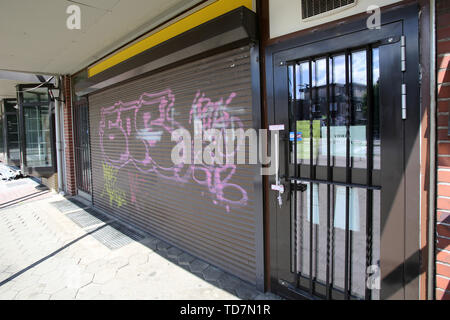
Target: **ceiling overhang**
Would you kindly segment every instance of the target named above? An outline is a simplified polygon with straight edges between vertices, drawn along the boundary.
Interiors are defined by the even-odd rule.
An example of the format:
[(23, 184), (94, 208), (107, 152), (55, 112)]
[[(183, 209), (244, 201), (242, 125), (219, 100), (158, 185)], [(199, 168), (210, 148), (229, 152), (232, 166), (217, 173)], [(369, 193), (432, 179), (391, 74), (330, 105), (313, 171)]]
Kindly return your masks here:
[[(65, 0), (61, 1), (55, 0), (17, 0), (0, 2), (0, 37), (2, 41), (0, 53), (0, 70), (18, 71), (36, 74), (72, 74), (88, 66), (125, 45), (139, 36), (148, 32), (165, 22), (205, 2), (204, 0), (82, 0), (73, 1)], [(81, 30), (71, 30), (65, 25), (69, 15), (66, 11), (69, 5), (76, 5), (80, 7), (81, 15)]]

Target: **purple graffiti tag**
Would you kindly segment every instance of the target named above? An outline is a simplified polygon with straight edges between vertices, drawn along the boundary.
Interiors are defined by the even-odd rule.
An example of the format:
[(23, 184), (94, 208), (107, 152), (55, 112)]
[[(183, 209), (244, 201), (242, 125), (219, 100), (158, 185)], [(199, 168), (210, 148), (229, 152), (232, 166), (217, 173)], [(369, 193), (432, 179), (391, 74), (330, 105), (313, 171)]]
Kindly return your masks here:
[(224, 100), (222, 97), (219, 101), (214, 102), (209, 98), (205, 96), (205, 94), (198, 91), (194, 99), (190, 113), (189, 123), (192, 124), (194, 120), (202, 120), (202, 125), (204, 130), (213, 129), (227, 129), (225, 128), (233, 129), (235, 125), (242, 125), (239, 119), (235, 117), (230, 117), (229, 113), (226, 110), (228, 106), (237, 95), (235, 93), (231, 93), (229, 97), (224, 104)]
[[(141, 173), (155, 173), (158, 177), (180, 183), (186, 183), (191, 180), (207, 188), (214, 204), (224, 206), (229, 213), (231, 207), (239, 207), (247, 205), (248, 199), (247, 192), (240, 186), (230, 182), (236, 171), (236, 166), (231, 164), (210, 166), (203, 164), (184, 164), (164, 166), (155, 159), (161, 159), (161, 149), (158, 149), (164, 137), (171, 136), (172, 132), (178, 129), (184, 129), (173, 117), (174, 111), (175, 97), (170, 89), (155, 94), (143, 93), (138, 100), (125, 103), (120, 101), (109, 107), (102, 108), (99, 128), (100, 146), (105, 162), (112, 167), (119, 170), (130, 163)], [(189, 116), (189, 124), (193, 124), (194, 120), (201, 121), (204, 130), (217, 129), (224, 133), (226, 129), (242, 129), (243, 125), (239, 118), (231, 116), (227, 109), (237, 95), (232, 92), (227, 99), (222, 98), (214, 102), (203, 93), (198, 91), (193, 101)], [(129, 173), (129, 180), (131, 201), (138, 209), (139, 205), (136, 197), (139, 189), (139, 175)], [(202, 155), (192, 152), (192, 160)], [(234, 152), (238, 151), (236, 146)], [(153, 152), (157, 157), (152, 156)]]
[[(206, 186), (211, 194), (215, 194), (216, 199), (212, 201), (216, 204), (221, 204), (225, 206), (228, 213), (230, 210), (230, 206), (244, 206), (247, 204), (248, 200), (247, 192), (243, 188), (236, 184), (229, 183), (236, 170), (236, 165), (228, 165), (216, 167), (198, 166), (193, 166), (193, 180), (200, 185)], [(225, 190), (241, 195), (237, 200), (228, 199), (225, 195)]]
[[(121, 101), (110, 107), (102, 108), (101, 113), (101, 119), (99, 128), (100, 146), (106, 163), (115, 168), (120, 169), (131, 162), (140, 172), (154, 172), (164, 175), (168, 178), (178, 179), (177, 173), (179, 168), (175, 167), (166, 168), (157, 164), (152, 158), (150, 154), (150, 148), (155, 147), (164, 133), (170, 134), (175, 130), (182, 127), (170, 116), (175, 100), (175, 98), (170, 89), (157, 94), (152, 94), (144, 93), (139, 100), (126, 103)], [(121, 154), (117, 154), (118, 149), (123, 150)], [(133, 148), (128, 148), (131, 143)], [(114, 145), (108, 146), (113, 143), (114, 141)], [(118, 142), (121, 146), (117, 146)]]
[[(190, 113), (189, 123), (192, 124), (196, 121), (201, 121), (203, 130), (214, 129), (220, 130), (224, 137), (226, 129), (242, 129), (243, 125), (241, 121), (238, 117), (231, 116), (227, 110), (228, 107), (237, 95), (235, 92), (231, 93), (225, 103), (223, 98), (219, 99), (218, 101), (214, 102), (203, 93), (198, 90), (194, 99)], [(233, 158), (240, 149), (239, 144), (235, 149), (228, 153), (223, 152), (217, 155), (222, 158), (227, 157)]]

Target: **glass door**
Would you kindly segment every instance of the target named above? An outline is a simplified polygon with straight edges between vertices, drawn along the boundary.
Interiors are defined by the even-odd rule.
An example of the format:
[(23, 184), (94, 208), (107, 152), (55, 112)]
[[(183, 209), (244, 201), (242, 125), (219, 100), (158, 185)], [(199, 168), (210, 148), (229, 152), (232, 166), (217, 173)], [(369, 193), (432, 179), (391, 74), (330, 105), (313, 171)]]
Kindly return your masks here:
[(22, 165), (24, 173), (35, 175), (42, 177), (49, 177), (56, 172), (55, 157), (54, 124), (54, 115), (53, 104), (50, 99), (48, 87), (41, 87), (34, 89), (35, 85), (18, 85), (20, 133), (22, 146)]

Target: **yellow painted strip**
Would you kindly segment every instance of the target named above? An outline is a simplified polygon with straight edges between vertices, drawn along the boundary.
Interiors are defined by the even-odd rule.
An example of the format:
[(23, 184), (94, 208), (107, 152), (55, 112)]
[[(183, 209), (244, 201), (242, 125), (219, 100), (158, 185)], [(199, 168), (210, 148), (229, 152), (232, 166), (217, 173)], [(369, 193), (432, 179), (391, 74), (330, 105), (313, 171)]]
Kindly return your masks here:
[(220, 0), (211, 4), (165, 28), (136, 43), (125, 49), (115, 54), (109, 58), (98, 63), (88, 69), (88, 76), (91, 77), (113, 66), (157, 45), (193, 28), (239, 7), (244, 6), (253, 11), (253, 0)]

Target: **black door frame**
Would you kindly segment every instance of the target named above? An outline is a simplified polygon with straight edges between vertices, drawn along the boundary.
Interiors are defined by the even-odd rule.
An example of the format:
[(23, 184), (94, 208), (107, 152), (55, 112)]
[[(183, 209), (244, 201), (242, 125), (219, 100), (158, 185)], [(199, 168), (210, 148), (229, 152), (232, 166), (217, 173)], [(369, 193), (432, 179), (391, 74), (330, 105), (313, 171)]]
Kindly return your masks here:
[[(37, 84), (19, 84), (17, 87), (18, 116), (19, 136), (20, 142), (21, 162), (20, 164), (24, 173), (40, 177), (48, 178), (57, 172), (56, 158), (55, 127), (54, 121), (55, 113), (54, 101), (50, 98), (50, 94), (48, 92), (49, 119), (50, 141), (52, 162), (51, 160), (51, 166), (47, 167), (29, 167), (27, 161), (26, 138), (26, 132), (24, 114), (24, 106), (38, 106), (42, 104), (41, 102), (24, 103), (23, 92), (28, 89), (35, 88)], [(45, 88), (48, 90), (54, 88), (53, 84), (45, 84), (40, 86), (40, 88)]]
[[(4, 150), (5, 164), (20, 167), (20, 147), (21, 149), (20, 136), (19, 126), (18, 109), (14, 112), (8, 111), (6, 109), (6, 102), (12, 102), (17, 105), (17, 98), (7, 98), (2, 100), (2, 105), (0, 106), (3, 110), (2, 118), (3, 122), (3, 130)], [(15, 160), (11, 159), (10, 157), (9, 140), (7, 134), (8, 134), (7, 119), (8, 116), (15, 116), (17, 121), (17, 127), (19, 155), (19, 159)]]
[[(353, 42), (337, 42), (331, 51), (367, 44), (374, 41), (374, 33), (378, 35), (379, 40), (388, 38), (392, 32), (391, 27), (400, 25), (402, 31), (406, 38), (407, 66), (404, 76), (404, 82), (407, 86), (407, 94), (408, 120), (404, 128), (405, 162), (405, 170), (402, 176), (406, 194), (404, 206), (406, 214), (402, 217), (402, 221), (388, 224), (388, 228), (381, 234), (381, 299), (415, 299), (419, 297), (420, 252), (419, 241), (420, 157), (419, 148), (420, 144), (419, 133), (420, 124), (419, 87), (418, 4), (404, 6), (381, 12), (382, 26), (380, 30), (367, 32), (366, 19), (350, 22), (331, 29), (311, 33), (298, 38), (275, 44), (266, 48), (266, 68), (267, 90), (268, 124), (274, 124), (275, 115), (274, 86), (274, 69), (286, 61), (297, 59), (294, 53), (299, 47), (317, 43), (319, 46), (309, 46), (312, 52), (305, 52), (302, 56), (312, 56), (321, 50), (319, 42), (354, 33), (367, 34), (367, 38), (358, 36)], [(303, 297), (279, 283), (277, 260), (277, 213), (276, 192), (268, 190), (270, 202), (269, 208), (270, 246), (270, 275), (272, 291), (279, 292), (291, 298), (301, 298)], [(401, 250), (404, 254), (402, 260), (398, 260), (398, 251), (392, 250), (388, 245), (397, 242), (402, 242)], [(269, 186), (275, 183), (274, 177), (269, 177)], [(399, 237), (398, 226), (406, 231)], [(384, 217), (385, 222), (390, 217)]]
[[(92, 202), (92, 191), (93, 186), (92, 179), (91, 137), (89, 118), (89, 102), (88, 95), (79, 97), (75, 97), (73, 104), (72, 112), (72, 116), (74, 127), (73, 134), (74, 132), (74, 146), (75, 166), (76, 186), (78, 195), (83, 197)], [(89, 131), (88, 136), (88, 146), (87, 155), (86, 155), (89, 159), (89, 172), (83, 173), (78, 171), (84, 169), (80, 167), (82, 160), (77, 149), (81, 149), (78, 145), (78, 140), (80, 139), (78, 121), (80, 120), (78, 116), (79, 112), (77, 109), (83, 106), (87, 108), (87, 127)], [(82, 183), (86, 186), (88, 190), (80, 188), (81, 179), (83, 179)]]

